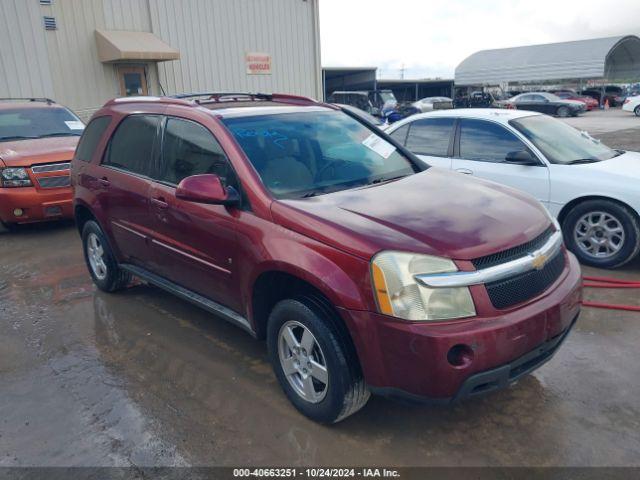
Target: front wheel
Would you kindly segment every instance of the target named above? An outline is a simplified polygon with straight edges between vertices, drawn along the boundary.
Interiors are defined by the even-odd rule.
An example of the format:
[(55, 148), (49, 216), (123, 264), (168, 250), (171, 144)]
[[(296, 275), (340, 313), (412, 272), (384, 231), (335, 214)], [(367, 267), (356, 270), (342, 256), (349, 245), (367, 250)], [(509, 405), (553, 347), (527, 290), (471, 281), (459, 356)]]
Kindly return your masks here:
[(637, 216), (627, 207), (610, 200), (590, 200), (577, 205), (569, 212), (563, 222), (563, 232), (567, 246), (579, 259), (583, 264), (603, 268), (615, 268), (623, 265), (633, 259), (640, 249), (640, 223)]
[(369, 398), (370, 394), (364, 382), (355, 351), (346, 331), (341, 327), (339, 320), (323, 301), (314, 297), (281, 300), (274, 308), (269, 317), (267, 333), (267, 341), (271, 363), (281, 387), (293, 405), (302, 413), (313, 420), (323, 423), (335, 423), (356, 412), (364, 406)]
[(122, 289), (127, 286), (131, 279), (130, 274), (120, 268), (101, 228), (95, 221), (88, 221), (84, 226), (82, 232), (82, 237), (85, 260), (94, 283), (102, 290), (106, 292), (114, 292)]
[(634, 112), (637, 117), (640, 117), (640, 105), (635, 108)]
[(556, 114), (560, 117), (569, 117), (571, 114), (571, 112), (569, 108), (565, 106), (562, 106), (558, 108)]

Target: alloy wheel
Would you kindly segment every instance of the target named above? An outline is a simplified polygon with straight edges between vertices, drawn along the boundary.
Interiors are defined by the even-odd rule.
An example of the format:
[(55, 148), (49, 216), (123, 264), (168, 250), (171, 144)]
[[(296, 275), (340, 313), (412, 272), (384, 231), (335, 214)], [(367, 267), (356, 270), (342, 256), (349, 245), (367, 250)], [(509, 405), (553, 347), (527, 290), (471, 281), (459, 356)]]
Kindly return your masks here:
[(625, 241), (625, 233), (623, 225), (618, 218), (604, 211), (592, 211), (582, 216), (575, 225), (574, 232), (574, 239), (578, 247), (583, 253), (594, 258), (601, 259), (607, 259), (617, 254), (623, 246)]
[(99, 280), (103, 280), (107, 277), (108, 269), (104, 259), (104, 249), (99, 237), (94, 233), (90, 233), (87, 238), (87, 255), (92, 272)]
[(325, 397), (328, 389), (329, 381), (326, 359), (319, 344), (311, 331), (301, 323), (293, 320), (284, 323), (280, 330), (278, 338), (278, 351), (280, 364), (286, 378), (293, 389), (301, 398), (311, 403), (320, 403)]

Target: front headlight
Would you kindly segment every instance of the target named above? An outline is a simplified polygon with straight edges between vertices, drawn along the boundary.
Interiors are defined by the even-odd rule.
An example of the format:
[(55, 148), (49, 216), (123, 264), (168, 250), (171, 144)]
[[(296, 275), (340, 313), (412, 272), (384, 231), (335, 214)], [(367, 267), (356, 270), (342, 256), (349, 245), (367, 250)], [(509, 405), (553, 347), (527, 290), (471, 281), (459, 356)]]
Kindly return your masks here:
[(381, 313), (407, 320), (418, 321), (433, 321), (468, 317), (476, 315), (475, 307), (468, 287), (446, 288), (430, 288), (416, 282), (415, 275), (455, 272), (459, 270), (451, 259), (432, 256), (390, 251), (378, 253), (373, 259), (371, 265), (374, 291), (379, 309)]
[(32, 186), (32, 183), (27, 172), (26, 168), (5, 168), (0, 171), (0, 186), (7, 187), (23, 187)]

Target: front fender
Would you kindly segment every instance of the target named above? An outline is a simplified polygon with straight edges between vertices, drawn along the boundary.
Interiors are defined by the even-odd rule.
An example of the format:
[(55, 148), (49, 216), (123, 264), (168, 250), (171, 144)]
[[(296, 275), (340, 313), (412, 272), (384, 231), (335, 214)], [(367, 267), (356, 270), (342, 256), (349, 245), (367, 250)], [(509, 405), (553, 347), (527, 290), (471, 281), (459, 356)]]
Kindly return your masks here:
[(369, 310), (374, 306), (369, 277), (369, 264), (364, 260), (307, 238), (297, 234), (292, 234), (305, 240), (280, 238), (270, 240), (263, 244), (265, 256), (260, 262), (255, 263), (247, 277), (245, 292), (249, 292), (246, 301), (250, 310), (254, 284), (261, 274), (268, 272), (279, 272), (288, 274), (307, 282), (321, 292), (335, 307), (356, 310)]

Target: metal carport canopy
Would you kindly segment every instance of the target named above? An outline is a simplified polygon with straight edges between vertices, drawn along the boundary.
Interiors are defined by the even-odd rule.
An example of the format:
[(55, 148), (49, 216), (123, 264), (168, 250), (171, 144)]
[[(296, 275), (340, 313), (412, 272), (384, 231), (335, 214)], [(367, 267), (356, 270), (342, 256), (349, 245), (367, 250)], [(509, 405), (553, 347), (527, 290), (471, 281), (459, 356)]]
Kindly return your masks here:
[(640, 77), (640, 38), (634, 35), (622, 36), (567, 42), (480, 51), (471, 55), (458, 65), (455, 72), (455, 82), (457, 86), (484, 85), (499, 85), (503, 83), (579, 79), (636, 80)]

